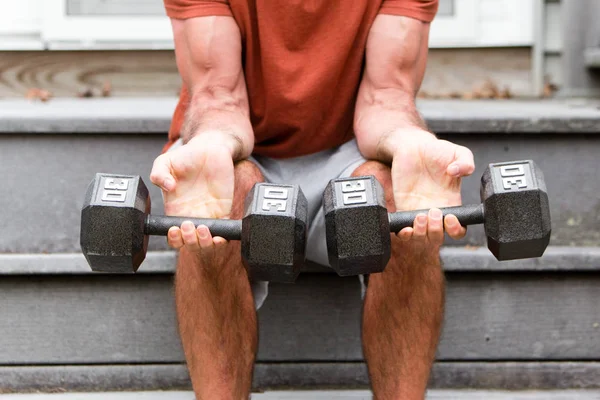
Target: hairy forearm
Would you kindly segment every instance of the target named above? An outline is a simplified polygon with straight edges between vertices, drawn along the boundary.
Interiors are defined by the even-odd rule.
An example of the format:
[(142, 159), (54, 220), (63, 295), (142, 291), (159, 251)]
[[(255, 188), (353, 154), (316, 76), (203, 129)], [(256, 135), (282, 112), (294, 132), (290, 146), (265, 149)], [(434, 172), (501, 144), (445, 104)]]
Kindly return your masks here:
[(223, 144), (229, 148), (234, 160), (245, 158), (251, 154), (255, 142), (249, 114), (249, 105), (241, 58), (241, 39), (239, 29), (232, 17), (209, 17), (194, 18), (187, 20), (172, 20), (175, 43), (177, 66), (190, 95), (190, 102), (181, 133), (184, 142)]
[(355, 120), (355, 132), (360, 151), (367, 159), (374, 159), (384, 162), (391, 162), (395, 149), (406, 138), (403, 134), (411, 132), (419, 132), (419, 134), (427, 134), (427, 126), (417, 110), (413, 96), (401, 90), (368, 88), (362, 85), (357, 102)]
[(369, 34), (366, 53), (366, 66), (358, 95), (355, 112), (354, 128), (359, 148), (365, 157), (390, 162), (396, 147), (405, 139), (405, 133), (428, 134), (426, 126), (416, 108), (415, 99), (424, 75), (427, 55), (429, 24), (424, 23), (410, 18), (381, 15), (376, 18)]
[(191, 95), (191, 98), (182, 128), (181, 136), (185, 144), (191, 140), (201, 141), (219, 142), (227, 146), (230, 150), (234, 160), (246, 158), (251, 154), (254, 143), (253, 129), (249, 117), (249, 107), (245, 96), (227, 88), (211, 87), (197, 87)]

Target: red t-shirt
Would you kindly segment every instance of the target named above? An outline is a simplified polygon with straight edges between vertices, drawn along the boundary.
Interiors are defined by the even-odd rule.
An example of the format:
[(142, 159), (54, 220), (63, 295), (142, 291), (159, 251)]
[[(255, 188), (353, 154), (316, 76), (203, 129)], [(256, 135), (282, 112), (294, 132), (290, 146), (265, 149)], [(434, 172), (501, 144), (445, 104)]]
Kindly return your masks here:
[[(240, 28), (242, 40), (244, 70), (250, 105), (250, 115), (255, 137), (254, 153), (277, 158), (293, 157), (318, 152), (341, 144), (353, 138), (353, 118), (356, 96), (361, 77), (366, 42), (369, 30), (377, 14), (405, 16), (428, 22), (432, 21), (437, 10), (438, 0), (231, 0), (164, 0), (167, 13), (170, 18), (183, 19), (205, 16), (232, 16)], [(178, 138), (189, 99), (188, 93), (184, 87), (174, 114), (165, 151)]]

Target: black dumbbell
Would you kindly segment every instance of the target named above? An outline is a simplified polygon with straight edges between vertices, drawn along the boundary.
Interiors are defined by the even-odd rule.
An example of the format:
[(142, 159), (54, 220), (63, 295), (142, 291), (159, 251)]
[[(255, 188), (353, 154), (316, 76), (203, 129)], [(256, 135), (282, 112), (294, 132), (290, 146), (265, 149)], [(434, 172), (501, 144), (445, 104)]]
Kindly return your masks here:
[(241, 240), (242, 257), (248, 268), (252, 278), (280, 282), (294, 282), (304, 261), (307, 229), (307, 200), (298, 186), (256, 183), (245, 200), (245, 212), (242, 220), (204, 219), (150, 215), (151, 203), (148, 190), (139, 176), (115, 175), (98, 173), (89, 185), (82, 210), (80, 240), (82, 251), (93, 271), (125, 273), (136, 271), (146, 256), (149, 235), (166, 235), (171, 226), (180, 226), (183, 221), (191, 221), (197, 226), (202, 224), (207, 226), (213, 236), (219, 236), (229, 240)]
[[(551, 230), (550, 211), (543, 174), (532, 160), (489, 164), (482, 177), (481, 204), (442, 208), (443, 215), (454, 214), (462, 225), (484, 224), (489, 249), (499, 261), (541, 256), (549, 243)], [(379, 182), (371, 176), (331, 180), (324, 193), (324, 205), (328, 255), (331, 266), (342, 276), (382, 272), (390, 257), (390, 232), (398, 232), (403, 228), (412, 226), (417, 214), (429, 212), (425, 210), (387, 213), (384, 200), (384, 192)]]

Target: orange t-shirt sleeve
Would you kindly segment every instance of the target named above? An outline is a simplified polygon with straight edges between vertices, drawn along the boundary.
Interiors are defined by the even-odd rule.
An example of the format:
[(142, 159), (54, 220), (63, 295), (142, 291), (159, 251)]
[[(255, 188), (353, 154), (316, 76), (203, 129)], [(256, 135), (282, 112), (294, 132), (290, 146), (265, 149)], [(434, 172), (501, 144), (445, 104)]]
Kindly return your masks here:
[(232, 14), (228, 0), (164, 0), (164, 3), (167, 15), (171, 18), (178, 19), (186, 19), (207, 16), (232, 16)]
[(409, 17), (426, 22), (431, 22), (437, 13), (439, 0), (384, 0), (380, 9), (379, 13), (393, 15)]

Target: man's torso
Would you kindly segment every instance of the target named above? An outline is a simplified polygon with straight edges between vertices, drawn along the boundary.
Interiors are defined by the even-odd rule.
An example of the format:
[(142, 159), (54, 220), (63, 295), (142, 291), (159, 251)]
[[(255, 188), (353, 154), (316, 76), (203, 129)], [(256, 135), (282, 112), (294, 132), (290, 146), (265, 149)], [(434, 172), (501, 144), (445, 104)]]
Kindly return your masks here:
[[(255, 136), (254, 154), (272, 157), (286, 158), (310, 154), (337, 146), (351, 139), (355, 101), (361, 77), (366, 42), (370, 27), (379, 12), (428, 19), (432, 18), (437, 8), (437, 0), (282, 0), (165, 0), (168, 15), (178, 18), (205, 15), (231, 15), (241, 30), (244, 71), (250, 106), (250, 116)], [(189, 100), (187, 91), (183, 89), (169, 135), (171, 144), (177, 139)], [(210, 7), (211, 11), (203, 12), (202, 7)]]

